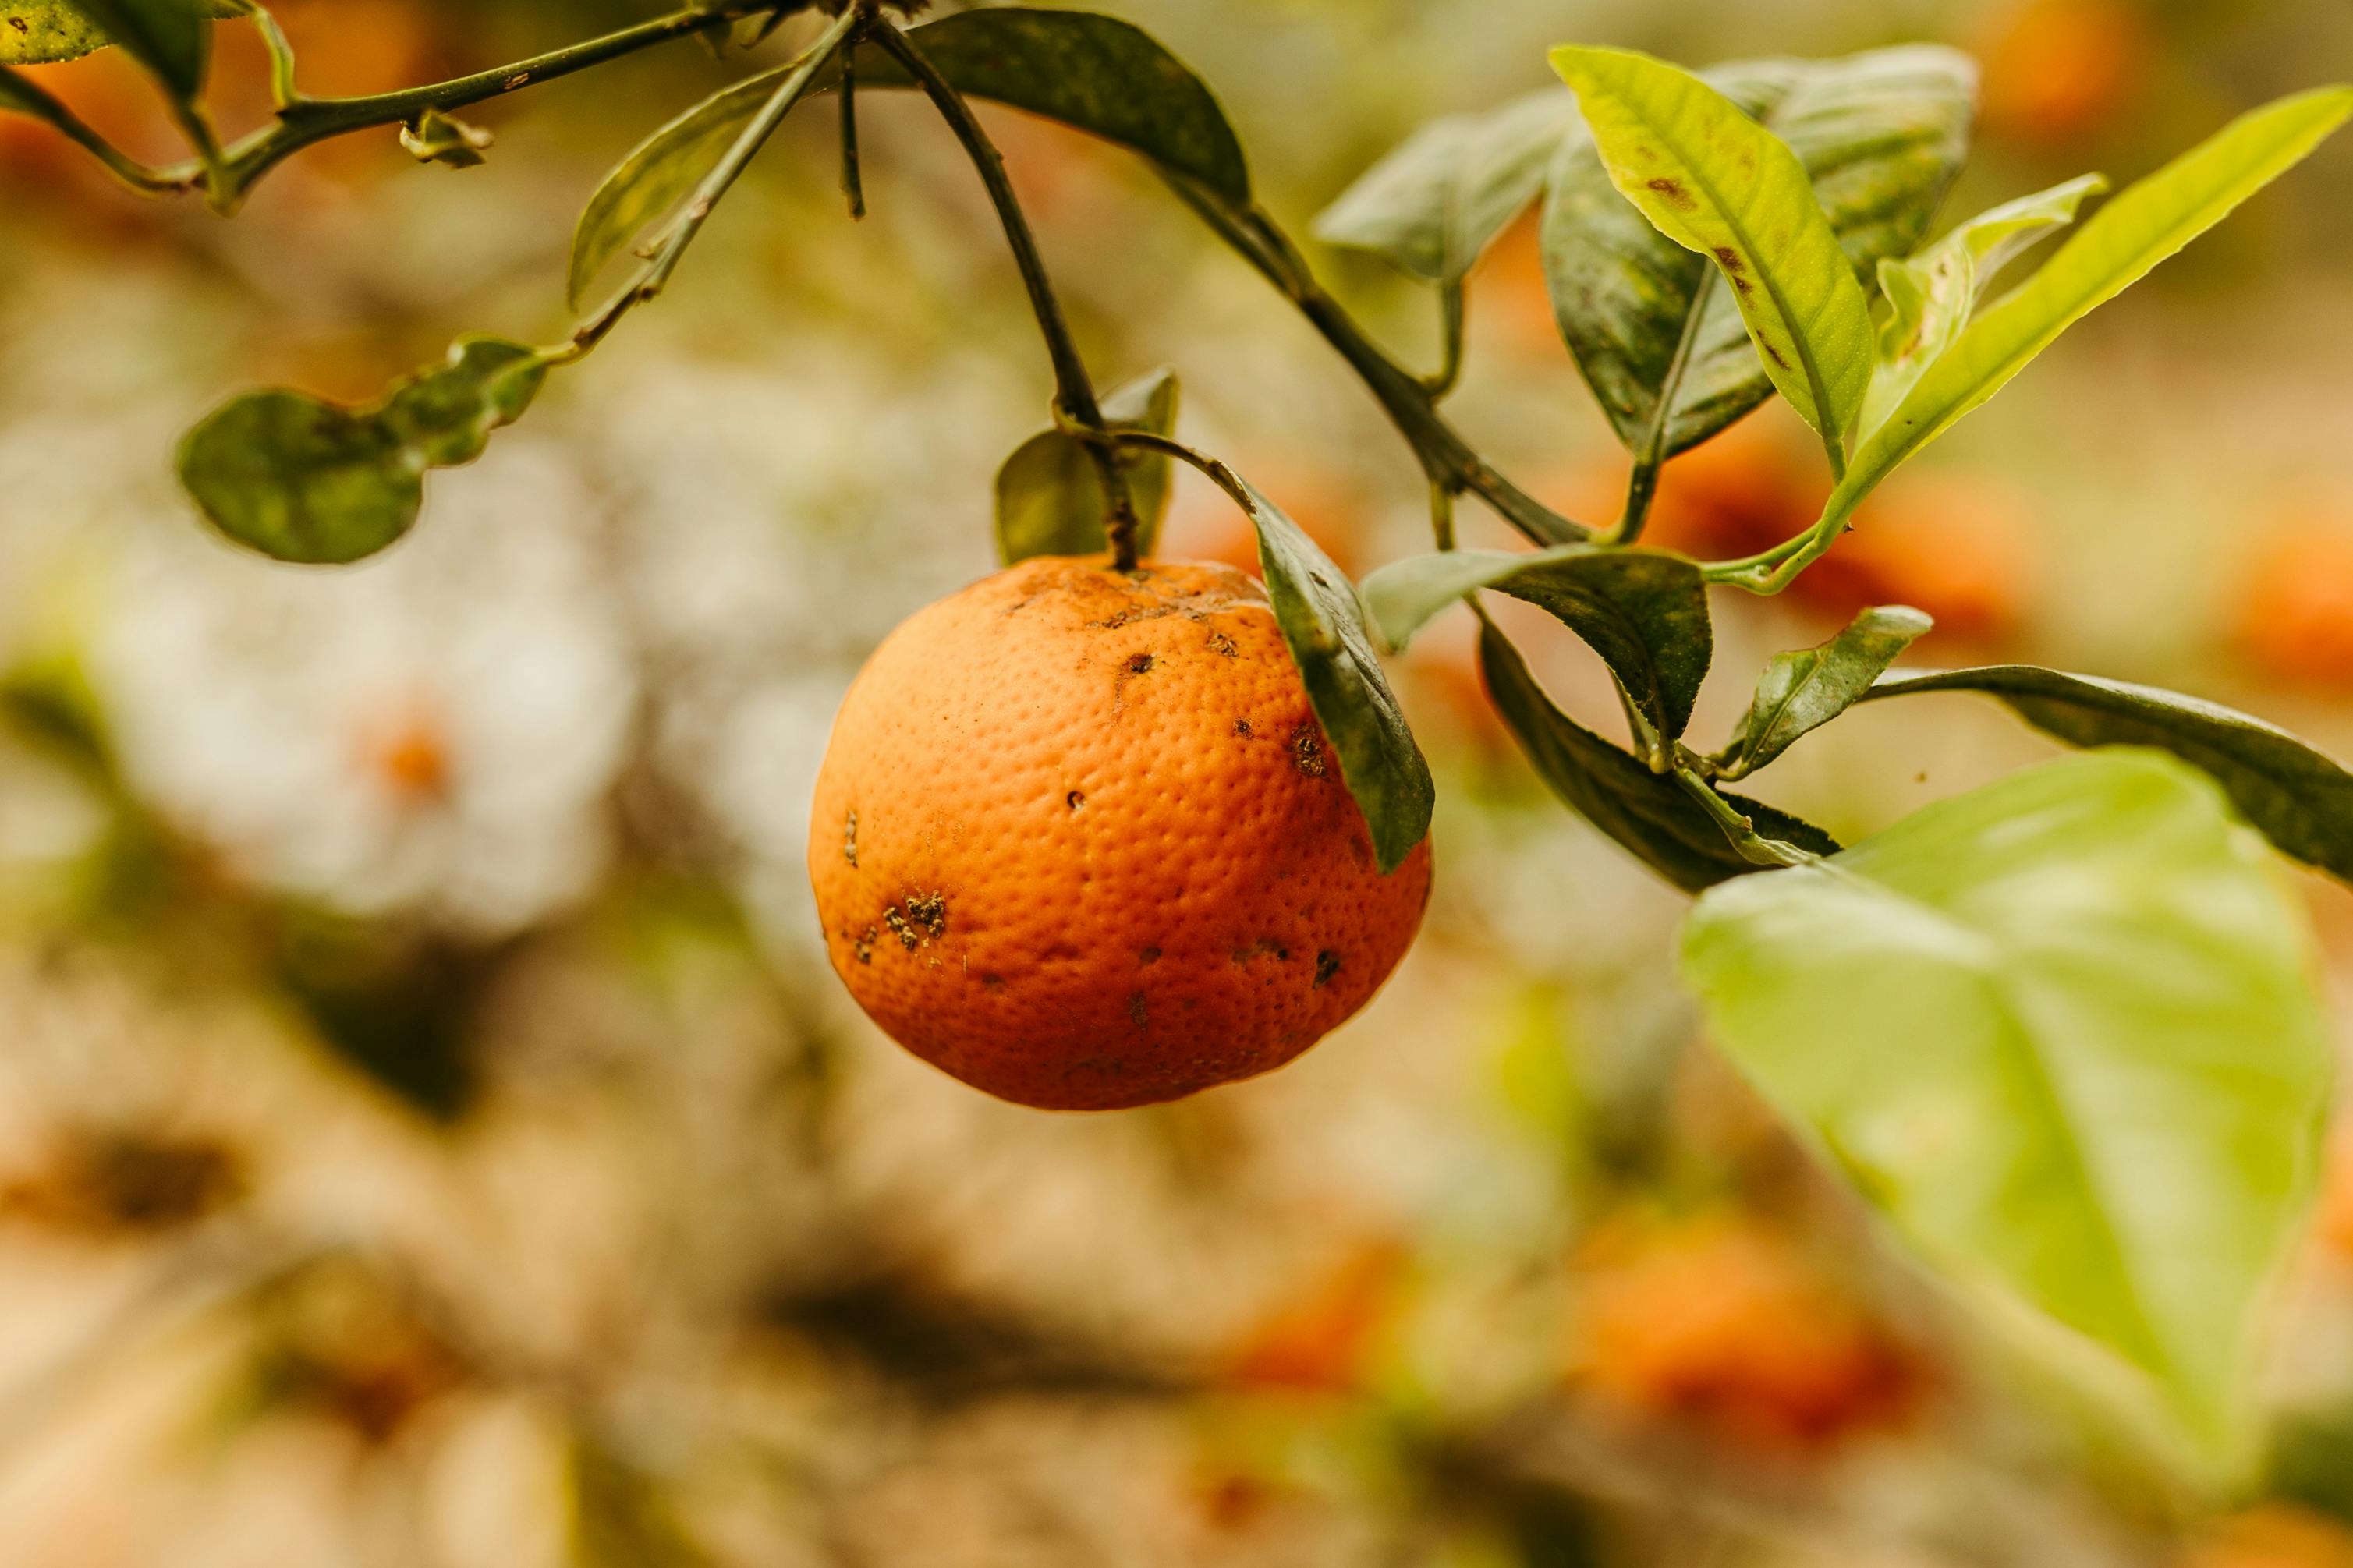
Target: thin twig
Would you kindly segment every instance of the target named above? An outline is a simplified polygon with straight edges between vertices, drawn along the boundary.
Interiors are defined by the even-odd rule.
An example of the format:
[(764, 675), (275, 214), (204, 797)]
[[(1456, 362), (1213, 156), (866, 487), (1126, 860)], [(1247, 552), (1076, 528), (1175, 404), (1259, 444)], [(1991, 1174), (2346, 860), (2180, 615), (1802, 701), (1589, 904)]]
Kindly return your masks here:
[(867, 21), (856, 9), (846, 10), (793, 65), (790, 72), (723, 158), (697, 187), (654, 256), (609, 302), (576, 330), (570, 346), (556, 357), (573, 361), (594, 350), (630, 310), (657, 297), (667, 285), (687, 250), (718, 205), (797, 103), (808, 92), (825, 66), (847, 47)]
[(1558, 514), (1519, 489), (1486, 462), (1440, 415), (1425, 384), (1376, 346), (1349, 314), (1321, 288), (1294, 245), (1265, 212), (1255, 205), (1241, 210), (1197, 183), (1163, 172), (1167, 183), (1209, 227), (1290, 300), (1358, 374), (1414, 450), (1431, 481), (1478, 496), (1526, 538), (1546, 546), (1591, 538), (1592, 529)]
[[(1062, 311), (1034, 236), (1005, 170), (1003, 158), (962, 96), (903, 31), (885, 19), (875, 20), (870, 37), (908, 71), (955, 132), (982, 178), (1020, 271), (1055, 373), (1058, 407), (1083, 431), (1101, 437), (1108, 433), (1093, 387)], [(1116, 570), (1133, 571), (1137, 563), (1140, 526), (1119, 454), (1109, 441), (1091, 440), (1084, 444), (1096, 465), (1107, 503), (1106, 530)]]

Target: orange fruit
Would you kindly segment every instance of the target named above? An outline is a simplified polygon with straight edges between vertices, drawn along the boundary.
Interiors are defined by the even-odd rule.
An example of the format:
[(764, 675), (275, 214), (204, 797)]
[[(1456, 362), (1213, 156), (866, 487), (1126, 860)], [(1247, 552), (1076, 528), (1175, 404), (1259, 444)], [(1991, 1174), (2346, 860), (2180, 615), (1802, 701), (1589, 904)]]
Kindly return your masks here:
[(883, 641), (847, 695), (818, 775), (811, 832), (810, 870), (831, 962), (854, 997), (885, 1032), (923, 1059), (998, 1098), (1045, 1109), (1112, 1109), (1163, 1101), (1282, 1066), (1360, 1008), (1392, 971), (1417, 931), (1430, 885), (1428, 844), (1386, 877), (1259, 584), (1218, 563), (1154, 562), (1124, 575), (1098, 557), (1031, 559), (921, 611)]

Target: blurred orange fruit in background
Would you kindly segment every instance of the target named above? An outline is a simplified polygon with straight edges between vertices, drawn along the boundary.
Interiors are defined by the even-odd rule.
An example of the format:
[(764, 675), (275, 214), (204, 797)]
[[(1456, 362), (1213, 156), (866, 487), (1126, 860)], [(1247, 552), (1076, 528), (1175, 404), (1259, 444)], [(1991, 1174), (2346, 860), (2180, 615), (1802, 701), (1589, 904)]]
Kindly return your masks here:
[(2035, 577), (2028, 503), (2005, 486), (1971, 472), (1946, 469), (1898, 474), (1860, 508), (1849, 532), (1791, 589), (1802, 601), (1842, 619), (1873, 605), (1908, 604), (1934, 616), (1938, 639), (1997, 642), (2016, 629), (2026, 611)]
[(832, 965), (870, 1016), (914, 1054), (987, 1093), (1043, 1109), (1110, 1109), (1166, 1100), (1283, 1065), (1357, 1010), (1387, 979), (1418, 931), (1430, 889), (1428, 843), (1386, 877), (1261, 586), (1228, 566), (1156, 561), (1123, 574), (1099, 557), (1032, 559), (918, 613), (882, 643), (846, 697), (818, 782), (808, 859)]
[(1302, 1392), (1345, 1392), (1363, 1386), (1380, 1331), (1397, 1306), (1403, 1281), (1407, 1256), (1393, 1243), (1377, 1243), (1357, 1251), (1304, 1297), (1288, 1303), (1252, 1327), (1232, 1350), (1222, 1381), (1245, 1388)]
[(2353, 1536), (2337, 1525), (2316, 1515), (2284, 1505), (2269, 1505), (2235, 1518), (2185, 1555), (2182, 1568), (2353, 1568)]
[[(1279, 507), (1347, 574), (1357, 577), (1366, 563), (1366, 497), (1342, 475), (1299, 459), (1271, 460), (1245, 456), (1230, 465)], [(1262, 577), (1255, 526), (1221, 489), (1188, 473), (1179, 475), (1174, 501), (1163, 531), (1159, 552), (1167, 559), (1220, 563), (1256, 578)]]
[(1745, 1216), (1720, 1214), (1672, 1222), (1641, 1217), (1604, 1227), (1588, 1254), (1577, 1363), (1589, 1387), (1635, 1412), (1692, 1422), (1718, 1437), (1739, 1444), (1804, 1448), (1897, 1423), (1916, 1406), (1928, 1384), (1924, 1365), (1853, 1295), (1810, 1262), (1792, 1239)]
[(1982, 118), (1989, 131), (2029, 141), (2062, 142), (2081, 139), (2121, 113), (2147, 76), (2153, 49), (2147, 16), (2132, 0), (2025, 0), (2000, 11), (1977, 50), (1983, 64)]
[(2353, 511), (2341, 515), (2311, 513), (2291, 520), (2253, 548), (2232, 616), (2231, 634), (2236, 648), (2261, 674), (2276, 680), (2339, 688), (2353, 687)]

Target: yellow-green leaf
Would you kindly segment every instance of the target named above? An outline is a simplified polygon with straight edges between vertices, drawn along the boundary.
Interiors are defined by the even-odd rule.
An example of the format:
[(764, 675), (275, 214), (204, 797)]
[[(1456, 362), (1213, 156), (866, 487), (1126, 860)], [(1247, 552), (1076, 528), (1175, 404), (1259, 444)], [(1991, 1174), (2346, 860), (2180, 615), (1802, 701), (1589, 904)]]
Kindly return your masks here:
[(1930, 1263), (1963, 1286), (2035, 1310), (2140, 1370), (2216, 1468), (2241, 1456), (2249, 1406), (2249, 1330), (2260, 1295), (2300, 1221), (2316, 1169), (2334, 1055), (2314, 976), (2309, 924), (2263, 846), (2205, 775), (2156, 752), (2110, 751), (2062, 760), (1931, 807), (1825, 863), (1739, 879), (1705, 896), (1690, 920), (1683, 959), (1720, 1046)]
[(1715, 261), (1776, 386), (1831, 446), (1838, 443), (1859, 413), (1873, 365), (1873, 338), (1867, 301), (1796, 153), (1729, 100), (1688, 72), (1634, 51), (1570, 47), (1553, 51), (1553, 65), (1578, 93), (1580, 108), (1615, 185), (1670, 239)]
[(1856, 503), (1894, 468), (1992, 396), (2073, 323), (2130, 286), (2309, 153), (2353, 113), (2353, 88), (2331, 87), (2293, 95), (2242, 116), (2204, 142), (2119, 195), (2088, 220), (2042, 269), (1978, 315), (1859, 447), (1829, 510), (1832, 521), (1842, 521)]
[(1861, 428), (1866, 437), (1881, 424), (1926, 369), (1960, 336), (1983, 290), (2002, 268), (2051, 230), (2072, 223), (2083, 200), (2107, 188), (2105, 177), (2090, 174), (2031, 195), (2002, 204), (1959, 225), (1916, 257), (1880, 261), (1877, 278), (1891, 310), (1880, 327), (1878, 361), (1864, 404)]
[[(0, 65), (38, 65), (72, 60), (117, 42), (102, 22), (102, 14), (68, 0), (0, 0)], [(205, 18), (224, 18), (246, 14), (243, 0), (183, 0), (183, 8)], [(187, 46), (184, 36), (180, 45), (184, 51)]]

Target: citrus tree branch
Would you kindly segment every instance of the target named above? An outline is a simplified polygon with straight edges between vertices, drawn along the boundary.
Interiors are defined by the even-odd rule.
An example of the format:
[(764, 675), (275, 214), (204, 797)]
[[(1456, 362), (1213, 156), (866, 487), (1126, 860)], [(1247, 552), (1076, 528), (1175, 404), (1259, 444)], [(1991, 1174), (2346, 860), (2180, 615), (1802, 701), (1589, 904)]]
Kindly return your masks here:
[(860, 10), (847, 8), (795, 63), (794, 68), (695, 191), (654, 254), (613, 300), (577, 328), (571, 344), (552, 355), (556, 363), (576, 359), (594, 349), (628, 311), (661, 293), (688, 249), (719, 204), (798, 102), (807, 94), (823, 68), (838, 56), (845, 56), (868, 20)]
[[(875, 18), (869, 36), (906, 69), (949, 124), (977, 170), (998, 215), (1048, 348), (1057, 384), (1056, 405), (1082, 431), (1101, 437), (1106, 428), (1093, 385), (1074, 342), (1031, 229), (1005, 170), (1003, 159), (963, 97), (905, 33), (886, 19)], [(1119, 454), (1112, 444), (1101, 440), (1086, 442), (1108, 501), (1106, 531), (1118, 570), (1134, 570), (1137, 561), (1139, 526)]]
[[(363, 97), (318, 100), (293, 95), (272, 122), (230, 146), (221, 157), (222, 189), (213, 193), (216, 205), (233, 208), (274, 166), (312, 144), (363, 130), (410, 122), (429, 110), (450, 111), (597, 66), (661, 44), (733, 26), (737, 20), (778, 9), (777, 0), (723, 0), (715, 4), (691, 7), (517, 62), (438, 83)], [(156, 173), (164, 189), (194, 189), (206, 177), (201, 166), (185, 166)]]
[(1365, 383), (1415, 451), (1431, 482), (1459, 493), (1475, 494), (1529, 540), (1546, 546), (1590, 538), (1592, 530), (1558, 514), (1517, 488), (1478, 454), (1440, 413), (1430, 385), (1401, 366), (1371, 341), (1347, 311), (1321, 287), (1295, 246), (1261, 206), (1240, 209), (1190, 181), (1169, 174), (1168, 184), (1218, 236), (1252, 265), (1289, 299)]

